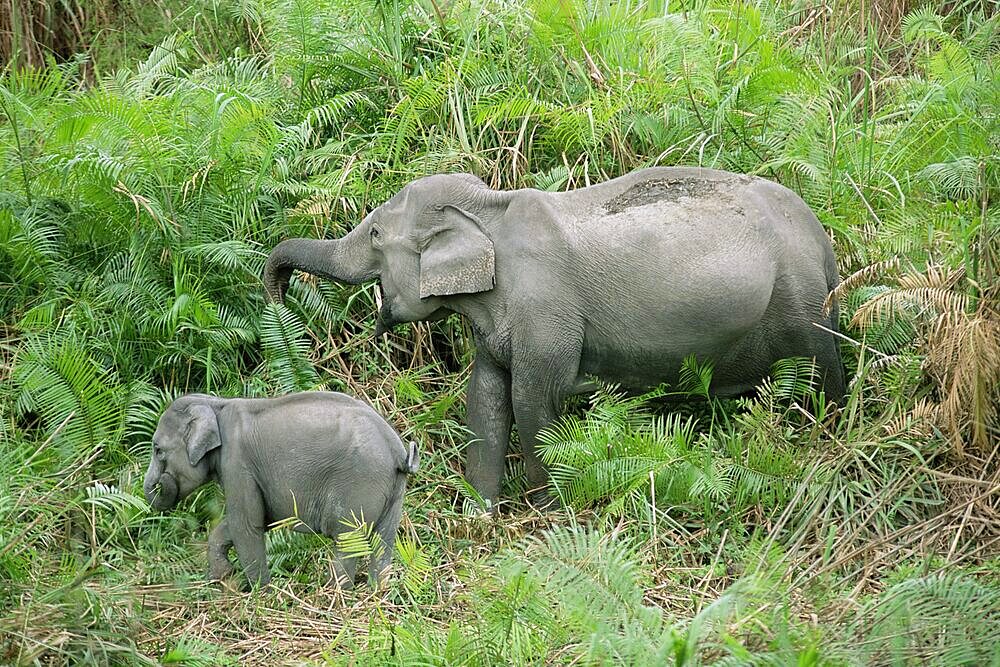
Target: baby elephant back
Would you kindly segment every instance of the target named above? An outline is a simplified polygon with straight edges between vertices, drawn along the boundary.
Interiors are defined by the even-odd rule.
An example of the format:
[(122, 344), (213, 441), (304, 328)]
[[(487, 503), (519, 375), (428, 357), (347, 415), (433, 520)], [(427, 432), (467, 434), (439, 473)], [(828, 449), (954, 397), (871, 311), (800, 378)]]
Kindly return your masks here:
[(243, 451), (252, 462), (257, 484), (268, 498), (274, 515), (296, 513), (317, 532), (330, 533), (344, 519), (363, 512), (365, 521), (373, 521), (383, 513), (384, 505), (399, 496), (411, 463), (418, 464), (416, 448), (408, 449), (391, 426), (367, 404), (345, 395), (331, 392), (303, 392), (252, 404), (256, 414), (248, 415), (249, 436), (242, 439), (250, 451)]
[(275, 443), (277, 451), (269, 453), (284, 456), (298, 455), (310, 458), (316, 455), (356, 458), (402, 470), (406, 468), (409, 452), (393, 427), (380, 415), (366, 403), (343, 394), (332, 392), (303, 392), (269, 400), (253, 422), (257, 429), (260, 442), (266, 447), (266, 443)]

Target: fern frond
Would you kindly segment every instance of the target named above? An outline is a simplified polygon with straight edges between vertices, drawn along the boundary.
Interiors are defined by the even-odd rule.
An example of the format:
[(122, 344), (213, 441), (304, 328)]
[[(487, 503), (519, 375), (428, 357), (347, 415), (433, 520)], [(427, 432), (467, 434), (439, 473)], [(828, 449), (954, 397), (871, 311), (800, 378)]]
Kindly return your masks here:
[(22, 414), (34, 410), (42, 416), (48, 436), (55, 435), (69, 446), (69, 450), (75, 454), (93, 449), (104, 443), (117, 441), (123, 424), (123, 408), (115, 374), (97, 364), (80, 341), (75, 336), (53, 332), (48, 334), (28, 338), (16, 357), (12, 377), (18, 392), (16, 399), (17, 410)]
[(305, 338), (306, 328), (291, 311), (281, 304), (270, 303), (266, 305), (262, 313), (260, 323), (260, 339), (268, 361), (269, 369), (283, 392), (288, 393), (311, 388), (318, 384), (318, 378), (308, 357), (309, 341)]
[(1000, 641), (1000, 594), (996, 587), (984, 585), (959, 572), (935, 574), (907, 579), (893, 586), (862, 610), (854, 626), (855, 631), (866, 636), (865, 651), (871, 661), (886, 661), (914, 660), (937, 664), (987, 664), (996, 657), (996, 647)]
[(184, 49), (179, 43), (179, 35), (175, 33), (166, 37), (161, 43), (153, 47), (146, 59), (138, 65), (135, 76), (129, 80), (128, 87), (135, 96), (142, 96), (148, 94), (160, 79), (178, 71), (179, 59), (184, 56)]
[(683, 359), (678, 375), (678, 389), (686, 394), (707, 399), (710, 397), (710, 390), (713, 370), (713, 366), (710, 360), (699, 362), (693, 354)]
[(234, 239), (191, 245), (185, 248), (183, 252), (188, 255), (205, 259), (209, 263), (214, 264), (223, 269), (234, 271), (241, 271), (256, 274), (251, 268), (252, 263), (258, 263), (259, 251), (243, 241)]
[(343, 519), (342, 524), (344, 529), (337, 535), (336, 547), (337, 551), (350, 558), (369, 557), (375, 559), (379, 558), (384, 552), (386, 546), (382, 541), (380, 535), (375, 531), (373, 523), (367, 522), (361, 517), (353, 516), (349, 519)]
[(629, 545), (625, 540), (612, 540), (607, 536), (575, 526), (555, 527), (538, 537), (531, 536), (525, 539), (517, 557), (523, 568), (527, 563), (527, 572), (547, 590), (560, 593), (551, 598), (567, 617), (590, 628), (602, 623), (620, 623), (642, 607), (642, 590), (639, 584), (640, 573)]
[(964, 451), (964, 440), (967, 435), (972, 445), (987, 451), (992, 441), (991, 432), (1000, 425), (1000, 319), (982, 310), (974, 315), (942, 313), (932, 327), (927, 339), (927, 368), (938, 384), (942, 395), (940, 414), (958, 452)]
[(416, 598), (422, 598), (434, 581), (431, 577), (433, 569), (431, 557), (426, 549), (421, 547), (417, 542), (404, 537), (397, 540), (396, 549), (397, 558), (403, 566), (402, 583), (405, 590), (412, 596)]
[(91, 486), (86, 487), (86, 496), (85, 503), (103, 511), (112, 512), (125, 516), (149, 512), (149, 507), (144, 499), (133, 494), (121, 490), (112, 485), (108, 485), (96, 480)]
[(819, 372), (814, 359), (800, 357), (778, 360), (771, 366), (767, 386), (763, 391), (771, 400), (797, 400), (801, 401), (817, 389), (819, 381)]
[(967, 295), (943, 287), (912, 287), (886, 291), (865, 302), (855, 313), (851, 320), (851, 326), (869, 327), (874, 321), (916, 308), (921, 312), (928, 310), (952, 314), (965, 312), (969, 306), (969, 300)]

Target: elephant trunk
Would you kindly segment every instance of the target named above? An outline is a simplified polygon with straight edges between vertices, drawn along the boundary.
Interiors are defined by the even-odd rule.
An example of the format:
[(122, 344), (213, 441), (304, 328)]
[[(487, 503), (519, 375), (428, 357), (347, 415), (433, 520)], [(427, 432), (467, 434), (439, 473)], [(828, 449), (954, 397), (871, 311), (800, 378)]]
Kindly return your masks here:
[(373, 334), (373, 338), (378, 338), (391, 331), (396, 324), (399, 324), (393, 316), (389, 302), (383, 298), (383, 301), (376, 318), (376, 326)]
[(144, 480), (144, 494), (147, 501), (156, 511), (163, 511), (171, 508), (177, 503), (178, 489), (177, 482), (171, 474), (163, 471), (163, 465), (153, 457)]
[(282, 301), (287, 289), (292, 271), (298, 269), (333, 281), (350, 284), (358, 284), (378, 278), (377, 268), (368, 236), (370, 223), (366, 221), (349, 234), (339, 240), (289, 239), (278, 244), (269, 255), (264, 272), (263, 280), (269, 301)]

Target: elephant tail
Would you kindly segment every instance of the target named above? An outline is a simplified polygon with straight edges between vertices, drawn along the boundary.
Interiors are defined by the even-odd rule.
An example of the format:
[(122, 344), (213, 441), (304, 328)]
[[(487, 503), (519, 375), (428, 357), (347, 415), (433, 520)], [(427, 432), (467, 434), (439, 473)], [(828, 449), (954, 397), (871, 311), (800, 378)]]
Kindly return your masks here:
[(417, 472), (419, 468), (420, 458), (416, 441), (410, 441), (405, 460), (400, 463), (398, 470), (402, 473), (409, 475)]

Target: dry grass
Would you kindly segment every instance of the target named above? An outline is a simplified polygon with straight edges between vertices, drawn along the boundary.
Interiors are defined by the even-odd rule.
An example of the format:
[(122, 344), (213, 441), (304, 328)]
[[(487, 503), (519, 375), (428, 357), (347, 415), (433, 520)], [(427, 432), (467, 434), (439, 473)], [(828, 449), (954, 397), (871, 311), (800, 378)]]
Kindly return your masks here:
[(45, 66), (47, 57), (54, 56), (62, 60), (68, 59), (75, 53), (85, 51), (89, 45), (88, 34), (90, 25), (115, 26), (116, 3), (106, 1), (80, 2), (76, 0), (69, 2), (50, 2), (42, 0), (10, 0), (0, 4), (0, 60), (21, 67), (39, 68)]
[(982, 452), (990, 451), (1000, 439), (1000, 312), (992, 304), (993, 299), (984, 298), (975, 312), (943, 312), (932, 325), (926, 339), (926, 368), (929, 376), (936, 382), (940, 396), (938, 411), (940, 421), (944, 426), (958, 455), (965, 455), (967, 445)]
[[(174, 584), (146, 584), (141, 563), (108, 563), (116, 554), (102, 551), (84, 576), (57, 587), (57, 572), (40, 572), (8, 593), (17, 601), (0, 624), (0, 660), (18, 664), (65, 664), (87, 647), (102, 662), (115, 662), (115, 655), (145, 656), (150, 664), (159, 664), (168, 651), (185, 650), (210, 664), (230, 663), (250, 665), (321, 663), (329, 656), (343, 656), (365, 644), (372, 629), (387, 630), (418, 613), (428, 630), (446, 630), (450, 623), (476, 622), (475, 587), (495, 555), (518, 545), (523, 538), (559, 524), (601, 522), (595, 514), (539, 513), (515, 501), (499, 517), (462, 515), (459, 495), (441, 467), (434, 467), (411, 491), (400, 535), (434, 552), (432, 568), (426, 575), (427, 588), (415, 599), (402, 584), (404, 566), (397, 558), (387, 585), (376, 592), (364, 584), (348, 594), (318, 583), (316, 577), (275, 577), (270, 589), (252, 595), (202, 581), (191, 571)], [(809, 536), (827, 535), (835, 515), (819, 512), (799, 518), (799, 542), (789, 542), (787, 530), (810, 485), (804, 478), (801, 492), (781, 517), (769, 516), (752, 507), (741, 520), (766, 530), (765, 549), (748, 553), (746, 539), (709, 525), (663, 525), (639, 547), (645, 582), (645, 603), (660, 608), (670, 619), (689, 619), (754, 570), (782, 573), (790, 597), (765, 601), (755, 614), (762, 615), (787, 602), (800, 622), (815, 629), (849, 620), (865, 597), (879, 592), (900, 562), (937, 558), (948, 566), (974, 566), (1000, 554), (1000, 472), (994, 450), (985, 460), (972, 455), (950, 468), (917, 468), (858, 513), (859, 526), (883, 504), (895, 502), (902, 487), (917, 477), (933, 480), (949, 502), (926, 518), (884, 533), (838, 533), (833, 544)], [(816, 586), (848, 593), (819, 608), (811, 591)], [(635, 526), (621, 520), (603, 527), (611, 540), (620, 535), (636, 535)], [(203, 541), (192, 545), (193, 568), (202, 568)], [(775, 561), (766, 545), (785, 545)], [(313, 559), (328, 564), (331, 552), (323, 550)], [(738, 637), (752, 628), (734, 627), (728, 630)], [(844, 459), (843, 453), (831, 452), (831, 460)], [(299, 566), (317, 570), (316, 562)]]
[(982, 453), (990, 450), (1000, 437), (1000, 291), (1000, 285), (990, 284), (973, 296), (964, 270), (950, 270), (930, 265), (922, 272), (909, 271), (896, 275), (899, 264), (895, 259), (864, 268), (850, 276), (831, 294), (830, 299), (837, 298), (838, 294), (864, 283), (895, 281), (892, 288), (877, 294), (858, 308), (850, 324), (863, 330), (881, 321), (901, 317), (913, 321), (919, 333), (915, 348), (924, 358), (923, 370), (936, 391), (931, 398), (918, 401), (907, 419), (916, 423), (932, 418), (935, 424), (947, 434), (955, 453), (962, 457), (969, 446)]

